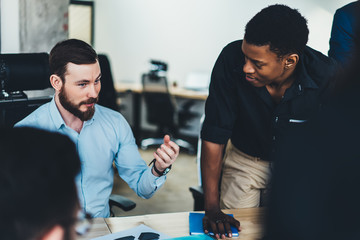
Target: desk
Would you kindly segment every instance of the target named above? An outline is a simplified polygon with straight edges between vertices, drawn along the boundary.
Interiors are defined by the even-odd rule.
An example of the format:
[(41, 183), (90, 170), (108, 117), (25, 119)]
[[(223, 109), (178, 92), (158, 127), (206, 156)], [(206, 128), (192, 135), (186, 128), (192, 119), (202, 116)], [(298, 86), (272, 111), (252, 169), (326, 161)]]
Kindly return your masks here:
[[(188, 218), (189, 212), (181, 212), (179, 213), (175, 213), (155, 214), (125, 217), (109, 218), (103, 219), (101, 218), (96, 220), (97, 225), (92, 229), (87, 238), (79, 238), (82, 240), (89, 239), (106, 234), (106, 229), (113, 233), (129, 229), (137, 226), (141, 224), (147, 225), (153, 229), (173, 237), (189, 236), (189, 225)], [(232, 238), (235, 240), (250, 240), (261, 239), (263, 232), (263, 222), (265, 210), (262, 208), (250, 208), (246, 209), (223, 210), (226, 213), (233, 213), (235, 217), (241, 222), (242, 231), (239, 234), (239, 238)]]
[(40, 97), (36, 97), (27, 99), (28, 98), (18, 98), (0, 99), (0, 125), (12, 126), (16, 123), (24, 118), (36, 109), (41, 105), (51, 101), (52, 96), (44, 96)]
[[(172, 95), (176, 97), (192, 99), (197, 100), (206, 100), (208, 95), (208, 93), (203, 91), (197, 91), (181, 88), (183, 87), (169, 87), (169, 91)], [(134, 93), (141, 94), (142, 92), (142, 85), (139, 83), (115, 83), (115, 88), (118, 93), (122, 93), (127, 92), (129, 91)]]
[[(129, 92), (133, 93), (133, 115), (132, 113), (133, 121), (133, 133), (138, 145), (140, 144), (139, 140), (140, 136), (141, 124), (141, 104), (142, 84), (138, 83), (116, 83), (115, 88), (118, 94), (121, 94)], [(190, 90), (179, 87), (169, 87), (169, 93), (176, 97), (181, 98), (197, 100), (205, 101), (208, 96), (208, 92)]]
[(93, 221), (90, 232), (84, 236), (83, 237), (79, 237), (79, 236), (75, 239), (79, 240), (86, 240), (102, 236), (112, 233), (109, 228), (104, 218), (94, 218)]

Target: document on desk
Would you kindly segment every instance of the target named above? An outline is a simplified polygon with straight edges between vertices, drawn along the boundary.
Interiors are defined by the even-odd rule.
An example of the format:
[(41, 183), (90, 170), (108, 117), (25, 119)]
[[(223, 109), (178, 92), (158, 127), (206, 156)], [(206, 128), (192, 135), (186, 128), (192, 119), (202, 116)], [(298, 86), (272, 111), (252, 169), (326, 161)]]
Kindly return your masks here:
[(171, 237), (165, 234), (159, 232), (145, 225), (142, 224), (138, 226), (137, 227), (126, 230), (119, 232), (92, 239), (93, 240), (155, 240), (159, 239), (159, 240), (172, 238)]

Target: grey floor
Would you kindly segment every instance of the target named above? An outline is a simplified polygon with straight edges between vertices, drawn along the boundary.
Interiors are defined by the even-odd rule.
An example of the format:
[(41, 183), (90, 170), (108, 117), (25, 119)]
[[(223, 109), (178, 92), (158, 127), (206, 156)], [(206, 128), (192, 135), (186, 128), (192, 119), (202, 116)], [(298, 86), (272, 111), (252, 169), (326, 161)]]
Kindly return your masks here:
[[(135, 209), (125, 212), (118, 208), (114, 208), (114, 212), (116, 216), (130, 216), (148, 214), (172, 212), (176, 212), (189, 211), (193, 210), (193, 198), (189, 190), (189, 187), (198, 185), (198, 179), (196, 159), (196, 155), (191, 155), (181, 152), (167, 177), (165, 184), (155, 194), (151, 199), (143, 199), (137, 196), (117, 174), (114, 179), (114, 184), (113, 193), (120, 194), (134, 201), (137, 205)], [(140, 149), (140, 153), (144, 160), (148, 163), (153, 159), (152, 154), (155, 149), (151, 149), (144, 151)]]

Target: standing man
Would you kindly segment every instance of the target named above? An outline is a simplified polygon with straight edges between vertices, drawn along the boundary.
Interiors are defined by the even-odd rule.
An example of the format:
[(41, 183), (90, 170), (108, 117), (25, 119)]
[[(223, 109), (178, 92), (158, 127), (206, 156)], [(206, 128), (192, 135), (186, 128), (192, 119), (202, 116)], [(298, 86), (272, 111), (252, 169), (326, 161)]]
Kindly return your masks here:
[[(267, 188), (270, 172), (270, 156), (275, 150), (276, 143), (281, 136), (283, 132), (301, 125), (309, 119), (318, 109), (320, 105), (320, 97), (327, 84), (328, 79), (334, 66), (334, 62), (322, 54), (306, 46), (308, 35), (307, 21), (299, 12), (284, 5), (272, 5), (257, 13), (246, 25), (244, 40), (235, 41), (227, 45), (222, 51), (216, 62), (212, 72), (209, 94), (205, 108), (205, 118), (201, 133), (202, 141), (201, 163), (206, 214), (203, 220), (205, 233), (212, 229), (218, 238), (225, 238), (225, 234), (231, 237), (230, 225), (234, 225), (240, 229), (240, 223), (235, 219), (224, 214), (220, 209), (227, 208), (239, 208), (258, 207), (260, 202), (260, 193)], [(224, 159), (222, 154), (227, 143)], [(221, 185), (219, 194), (219, 183), (221, 174)]]
[(55, 95), (51, 102), (43, 105), (20, 122), (15, 126), (29, 126), (59, 132), (70, 137), (76, 145), (81, 161), (81, 171), (76, 180), (80, 202), (82, 209), (96, 217), (109, 217), (109, 198), (113, 185), (113, 161), (117, 168), (120, 176), (141, 198), (149, 198), (161, 187), (165, 180), (165, 176), (179, 154), (179, 147), (166, 135), (163, 143), (154, 154), (153, 164), (150, 169), (141, 158), (130, 127), (122, 115), (117, 112), (96, 104), (101, 86), (101, 71), (95, 50), (85, 42), (75, 39), (71, 39), (57, 43), (50, 53), (49, 60), (51, 74), (50, 81), (52, 86), (55, 90)]

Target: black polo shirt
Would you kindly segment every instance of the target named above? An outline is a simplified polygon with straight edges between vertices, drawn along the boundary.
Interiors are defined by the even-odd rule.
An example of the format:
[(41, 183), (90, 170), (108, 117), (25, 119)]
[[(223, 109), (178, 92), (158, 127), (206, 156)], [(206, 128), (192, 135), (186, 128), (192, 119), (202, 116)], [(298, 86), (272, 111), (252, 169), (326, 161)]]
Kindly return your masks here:
[(223, 49), (216, 62), (212, 72), (208, 98), (205, 107), (205, 118), (201, 132), (201, 139), (224, 145), (230, 139), (235, 147), (251, 156), (258, 157), (264, 160), (269, 160), (270, 154), (275, 151), (275, 144), (285, 132), (306, 122), (319, 109), (322, 96), (335, 69), (335, 62), (321, 53), (308, 47), (305, 49), (304, 53), (300, 55), (300, 59), (295, 71), (295, 80), (291, 87), (287, 89), (282, 100), (277, 105), (273, 100), (265, 87), (258, 88), (253, 86), (245, 79), (245, 75), (242, 69), (244, 64), (244, 56), (241, 50), (242, 39), (229, 44)]

